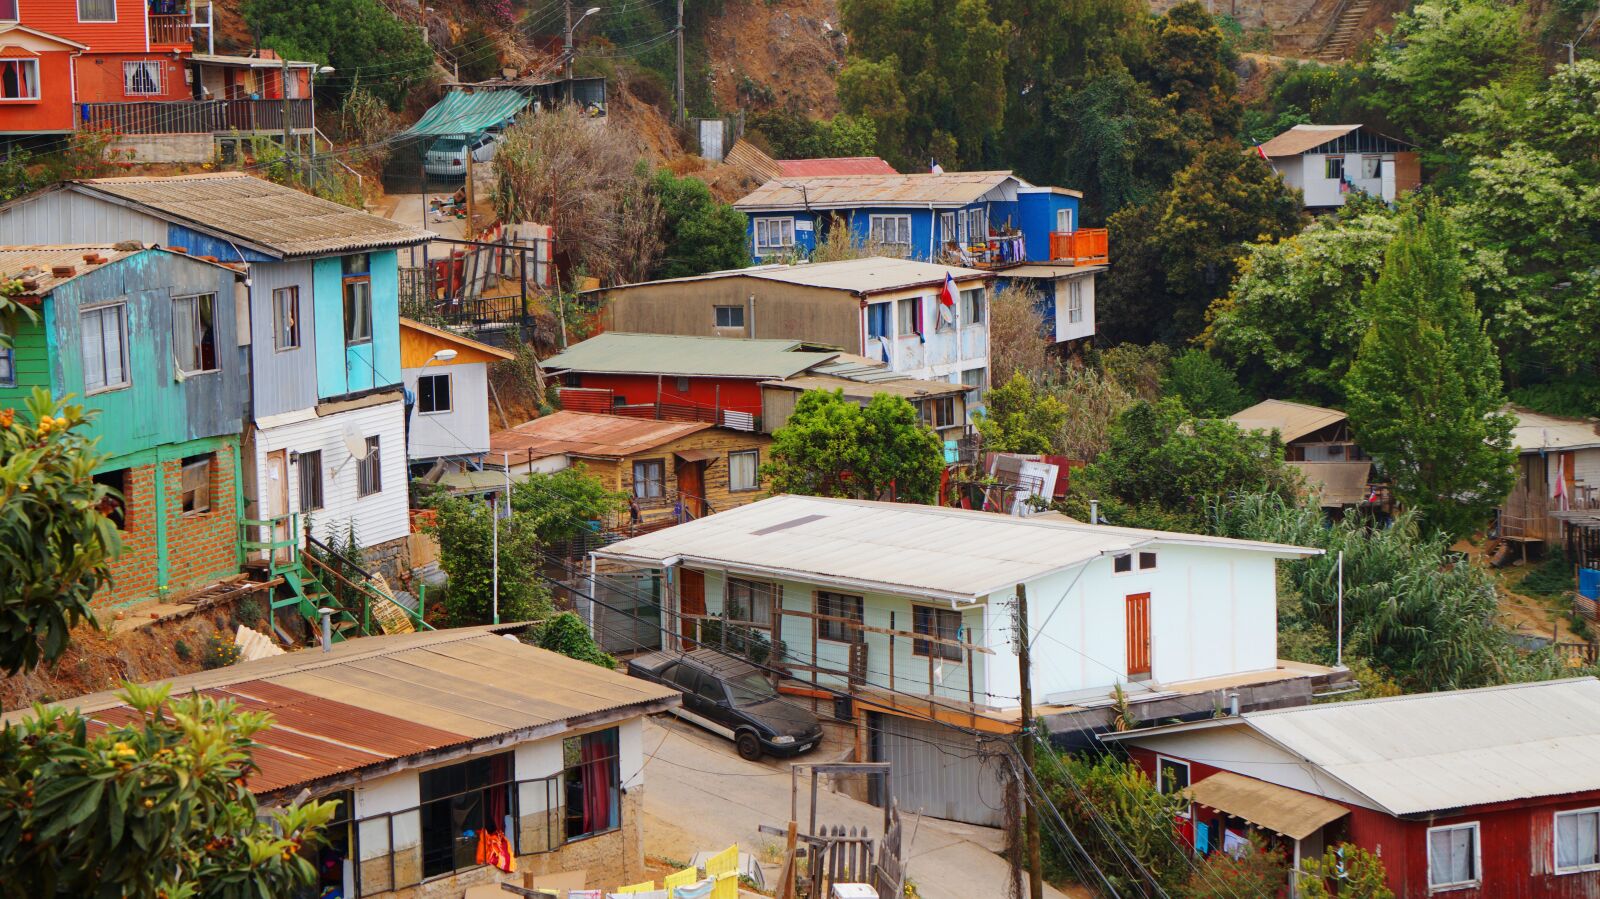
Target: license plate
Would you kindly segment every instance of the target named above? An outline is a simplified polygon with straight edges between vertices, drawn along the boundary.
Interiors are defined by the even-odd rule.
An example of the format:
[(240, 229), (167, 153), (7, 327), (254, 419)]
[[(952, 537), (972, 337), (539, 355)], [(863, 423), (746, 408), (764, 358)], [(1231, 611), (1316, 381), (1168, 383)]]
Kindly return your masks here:
[(803, 752), (807, 751), (812, 748), (813, 744), (808, 743), (801, 746), (799, 751)]

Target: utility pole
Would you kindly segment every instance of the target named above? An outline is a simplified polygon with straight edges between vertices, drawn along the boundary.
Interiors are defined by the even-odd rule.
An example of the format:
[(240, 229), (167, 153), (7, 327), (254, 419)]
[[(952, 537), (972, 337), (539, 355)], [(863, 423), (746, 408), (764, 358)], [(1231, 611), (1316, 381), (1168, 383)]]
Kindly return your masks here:
[(1016, 614), (1018, 623), (1017, 639), (1020, 679), (1020, 733), (1023, 763), (1026, 768), (1019, 792), (1024, 806), (1024, 841), (1029, 871), (1029, 899), (1043, 899), (1042, 865), (1040, 841), (1040, 823), (1035, 798), (1030, 787), (1032, 773), (1035, 769), (1035, 754), (1031, 686), (1030, 633), (1026, 589), (1025, 585), (1019, 583), (1016, 589), (1017, 599)]
[(563, 76), (566, 81), (567, 101), (571, 102), (571, 85), (570, 81), (573, 76), (573, 46), (574, 42), (571, 0), (564, 0), (564, 7), (565, 25), (564, 29)]
[(684, 0), (677, 0), (676, 53), (676, 80), (677, 122), (680, 127), (685, 123), (685, 93), (684, 70)]
[(286, 56), (281, 56), (281, 68), (280, 91), (282, 95), (283, 141), (284, 152), (287, 157), (290, 153), (291, 133), (290, 103), (289, 96), (289, 81), (290, 75), (289, 62)]

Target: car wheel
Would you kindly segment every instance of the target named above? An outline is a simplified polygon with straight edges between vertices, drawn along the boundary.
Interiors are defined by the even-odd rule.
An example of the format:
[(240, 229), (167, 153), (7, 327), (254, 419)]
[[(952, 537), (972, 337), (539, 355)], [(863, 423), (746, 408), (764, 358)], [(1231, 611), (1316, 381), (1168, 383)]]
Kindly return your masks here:
[(750, 761), (758, 761), (762, 755), (762, 748), (758, 738), (753, 732), (745, 731), (738, 734), (735, 739), (736, 748), (741, 758)]

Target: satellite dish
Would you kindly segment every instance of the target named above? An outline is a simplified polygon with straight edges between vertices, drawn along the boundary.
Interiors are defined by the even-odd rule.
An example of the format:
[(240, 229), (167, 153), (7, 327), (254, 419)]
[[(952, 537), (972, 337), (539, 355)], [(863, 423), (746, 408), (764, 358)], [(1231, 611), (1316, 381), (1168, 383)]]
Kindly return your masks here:
[(352, 422), (345, 426), (343, 433), (343, 441), (352, 457), (358, 460), (364, 460), (368, 455), (369, 451), (366, 437)]

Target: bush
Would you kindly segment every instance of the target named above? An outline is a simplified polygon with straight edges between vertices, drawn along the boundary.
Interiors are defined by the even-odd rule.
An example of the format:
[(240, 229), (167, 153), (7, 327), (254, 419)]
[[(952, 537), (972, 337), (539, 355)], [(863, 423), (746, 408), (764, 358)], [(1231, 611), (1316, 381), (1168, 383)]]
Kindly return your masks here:
[(604, 651), (594, 639), (587, 625), (575, 614), (569, 611), (558, 613), (550, 617), (532, 632), (530, 642), (541, 648), (609, 669), (614, 669), (617, 664), (616, 659)]
[(1517, 591), (1529, 595), (1559, 599), (1576, 588), (1572, 563), (1569, 562), (1563, 549), (1559, 547), (1551, 547), (1547, 553), (1545, 558), (1530, 570), (1517, 586)]
[(257, 597), (248, 596), (238, 602), (235, 607), (235, 616), (239, 622), (254, 626), (265, 616), (264, 605)]
[(225, 634), (219, 633), (208, 639), (201, 663), (203, 668), (210, 670), (230, 666), (240, 660), (241, 651), (231, 637)]
[(1212, 355), (1200, 349), (1189, 349), (1172, 360), (1161, 383), (1162, 394), (1180, 399), (1193, 416), (1204, 418), (1226, 418), (1250, 405), (1249, 398), (1239, 384), (1233, 372)]
[(1199, 860), (1195, 870), (1178, 894), (1185, 899), (1238, 899), (1245, 896), (1277, 896), (1288, 879), (1289, 865), (1283, 850), (1270, 847), (1258, 835), (1250, 834), (1250, 846), (1237, 857), (1223, 851), (1214, 851)]
[(174, 641), (173, 647), (174, 653), (179, 660), (184, 662), (188, 662), (192, 655), (192, 651), (188, 643), (181, 639)]
[[(1139, 766), (1105, 754), (1093, 759), (1080, 756), (1060, 755), (1041, 745), (1035, 767), (1040, 786), (1061, 815), (1118, 894), (1145, 895), (1149, 884), (1128, 871), (1130, 854), (1135, 865), (1157, 880), (1167, 895), (1176, 893), (1190, 867), (1186, 850), (1175, 834), (1174, 821), (1187, 805), (1179, 794), (1161, 794)], [(1077, 861), (1062, 855), (1062, 841), (1042, 839), (1046, 878), (1055, 881), (1070, 878)]]

